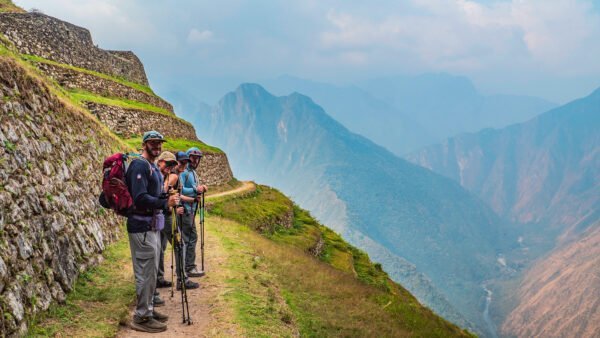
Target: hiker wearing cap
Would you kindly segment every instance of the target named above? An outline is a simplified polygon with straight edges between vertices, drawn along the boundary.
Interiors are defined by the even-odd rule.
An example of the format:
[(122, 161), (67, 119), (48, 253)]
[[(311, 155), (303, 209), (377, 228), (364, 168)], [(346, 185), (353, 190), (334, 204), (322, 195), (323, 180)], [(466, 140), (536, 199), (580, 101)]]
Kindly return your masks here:
[[(172, 176), (177, 187), (180, 192), (182, 191), (182, 186), (181, 181), (179, 178), (182, 173), (186, 170), (187, 166), (190, 162), (190, 159), (186, 152), (180, 151), (175, 154), (179, 163), (177, 168), (177, 172), (176, 179)], [(195, 289), (200, 287), (199, 283), (194, 282), (190, 280), (186, 271), (185, 274), (185, 289)], [(182, 204), (186, 202), (191, 203), (193, 202), (193, 198), (182, 195), (180, 196)], [(181, 286), (179, 279), (177, 282), (177, 289), (180, 290)], [(185, 216), (185, 208), (184, 210), (184, 218)], [(187, 249), (187, 242), (186, 244), (185, 244)]]
[(129, 192), (133, 200), (133, 206), (127, 218), (127, 228), (134, 271), (137, 301), (131, 327), (136, 330), (153, 333), (165, 331), (167, 326), (163, 323), (168, 320), (168, 316), (161, 314), (154, 309), (153, 296), (155, 291), (160, 247), (160, 237), (159, 232), (164, 226), (164, 219), (163, 210), (171, 208), (179, 203), (179, 197), (175, 195), (167, 197), (162, 195), (163, 187), (163, 178), (158, 167), (153, 163), (161, 153), (164, 137), (156, 131), (150, 131), (143, 134), (142, 152), (141, 157), (132, 160), (126, 173), (126, 181)]
[[(157, 288), (169, 287), (171, 286), (171, 282), (164, 279), (164, 253), (166, 249), (167, 242), (171, 242), (172, 224), (172, 210), (169, 208), (164, 211), (165, 215), (165, 226), (160, 233), (160, 245), (159, 262), (157, 278)], [(158, 158), (157, 165), (163, 177), (164, 182), (163, 187), (163, 193), (169, 194), (172, 189), (172, 185), (169, 185), (169, 175), (177, 175), (171, 174), (177, 170), (178, 163), (174, 154), (168, 151), (164, 151)], [(183, 213), (183, 207), (177, 209), (177, 213)], [(180, 268), (178, 265), (176, 268), (178, 274)], [(155, 298), (155, 306), (156, 304), (156, 296)]]
[[(162, 153), (158, 160), (158, 165), (164, 177), (164, 190), (167, 194), (172, 191), (181, 191), (179, 180), (179, 175), (185, 168), (189, 162), (189, 158), (186, 153), (179, 151), (176, 156), (169, 152)], [(164, 280), (164, 254), (167, 239), (173, 246), (172, 239), (173, 220), (171, 212), (165, 220), (165, 227), (160, 235), (165, 237), (162, 247), (163, 252), (161, 262), (159, 265), (159, 272), (157, 284), (158, 288), (171, 286), (171, 282)], [(199, 288), (200, 284), (192, 282), (185, 274), (185, 269), (184, 272), (185, 288), (189, 290)], [(177, 283), (177, 290), (181, 289), (180, 271), (181, 267), (176, 263)], [(175, 249), (175, 263), (179, 261), (179, 252)], [(177, 209), (177, 214), (181, 215), (185, 212), (183, 207)], [(186, 243), (183, 243), (183, 252), (185, 252)], [(182, 202), (185, 197), (180, 196)], [(185, 254), (182, 260), (185, 261)]]
[(195, 261), (195, 257), (197, 238), (197, 233), (195, 223), (195, 214), (198, 207), (198, 199), (202, 193), (207, 192), (207, 187), (201, 184), (197, 174), (196, 170), (203, 155), (201, 151), (196, 147), (192, 147), (185, 152), (189, 157), (190, 161), (185, 170), (180, 175), (180, 179), (182, 187), (182, 201), (185, 209), (185, 213), (183, 217), (183, 231), (188, 246), (186, 249), (185, 261), (187, 274), (191, 277), (199, 277), (203, 275), (204, 271), (198, 271)]

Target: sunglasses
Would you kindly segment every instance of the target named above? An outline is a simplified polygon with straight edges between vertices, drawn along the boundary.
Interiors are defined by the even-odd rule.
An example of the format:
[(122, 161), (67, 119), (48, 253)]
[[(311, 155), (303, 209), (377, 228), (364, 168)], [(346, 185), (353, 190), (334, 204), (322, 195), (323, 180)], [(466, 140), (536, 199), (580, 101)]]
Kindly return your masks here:
[(179, 164), (178, 163), (177, 161), (168, 161), (167, 163), (166, 161), (166, 166), (169, 167), (173, 167)]

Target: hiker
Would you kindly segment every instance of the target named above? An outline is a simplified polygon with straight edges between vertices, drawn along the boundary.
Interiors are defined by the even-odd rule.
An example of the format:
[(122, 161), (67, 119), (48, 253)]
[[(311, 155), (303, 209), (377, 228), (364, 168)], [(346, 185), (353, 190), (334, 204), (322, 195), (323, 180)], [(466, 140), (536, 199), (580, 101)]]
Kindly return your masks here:
[(160, 246), (160, 237), (159, 232), (164, 226), (164, 219), (163, 210), (176, 206), (179, 202), (179, 195), (167, 196), (162, 195), (163, 179), (159, 169), (154, 163), (157, 157), (161, 154), (164, 137), (155, 130), (144, 133), (142, 143), (142, 155), (131, 162), (126, 174), (127, 187), (133, 200), (133, 207), (127, 218), (127, 228), (135, 278), (137, 301), (131, 327), (136, 330), (153, 333), (165, 331), (167, 327), (165, 323), (169, 318), (165, 315), (154, 310), (153, 297), (156, 288), (156, 283)]
[[(183, 152), (178, 152), (176, 156), (169, 152), (163, 152), (159, 158), (158, 163), (164, 178), (164, 192), (169, 193), (172, 191), (180, 191), (179, 182), (179, 168), (185, 168), (190, 158)], [(161, 260), (159, 264), (159, 272), (157, 284), (157, 288), (166, 287), (170, 287), (172, 282), (164, 281), (164, 252), (166, 249), (166, 242), (169, 241), (173, 247), (172, 238), (173, 220), (172, 211), (169, 209), (165, 223), (165, 227), (161, 232), (162, 247), (161, 256)], [(199, 284), (192, 281), (185, 275), (185, 270), (181, 271), (182, 267), (176, 263), (177, 290), (181, 289), (181, 282), (180, 277), (182, 272), (184, 275), (185, 289), (194, 289), (199, 288)], [(177, 207), (177, 214), (181, 216), (184, 212), (184, 207)], [(179, 252), (175, 250), (176, 260), (174, 261), (179, 262)], [(186, 243), (182, 243), (185, 251)]]
[[(172, 209), (167, 209), (164, 211), (165, 215), (165, 226), (160, 233), (160, 245), (159, 262), (157, 278), (157, 288), (171, 287), (172, 283), (164, 279), (164, 254), (167, 245), (167, 241), (171, 243), (172, 215)], [(167, 189), (167, 180), (172, 171), (176, 169), (178, 163), (173, 153), (164, 150), (158, 158), (157, 165), (163, 177), (164, 184), (163, 185), (163, 193), (169, 194), (169, 189)], [(183, 212), (183, 208), (178, 208), (177, 212)], [(155, 298), (155, 306), (156, 304), (156, 296)]]
[(195, 216), (198, 206), (198, 200), (201, 194), (207, 192), (207, 186), (201, 185), (197, 175), (196, 170), (203, 155), (201, 151), (196, 147), (192, 147), (185, 152), (189, 157), (190, 161), (183, 172), (180, 175), (181, 184), (182, 200), (185, 210), (183, 218), (183, 232), (187, 245), (185, 259), (187, 276), (192, 277), (200, 277), (204, 275), (204, 271), (198, 271), (195, 262), (195, 257), (197, 238), (197, 233), (195, 223)]

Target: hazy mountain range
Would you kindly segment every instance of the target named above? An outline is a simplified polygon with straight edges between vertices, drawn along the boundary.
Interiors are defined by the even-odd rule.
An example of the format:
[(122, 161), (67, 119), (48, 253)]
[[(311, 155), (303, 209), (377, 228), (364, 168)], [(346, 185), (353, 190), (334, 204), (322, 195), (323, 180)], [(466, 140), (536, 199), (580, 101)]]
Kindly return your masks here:
[(385, 147), (398, 156), (463, 132), (472, 132), (489, 127), (499, 128), (514, 123), (525, 121), (532, 117), (556, 106), (555, 104), (539, 98), (513, 95), (495, 95), (487, 96), (479, 93), (468, 78), (442, 73), (440, 74), (424, 74), (416, 76), (399, 76), (369, 80), (356, 85), (340, 86), (288, 76), (282, 76), (275, 79), (260, 81), (268, 91), (278, 95), (287, 95), (296, 92), (309, 96), (329, 114), (351, 131), (360, 134)]
[(455, 180), (485, 200), (497, 213), (520, 223), (524, 237), (519, 241), (532, 259), (553, 250), (550, 254), (539, 259), (526, 273), (518, 288), (518, 294), (512, 290), (502, 291), (509, 296), (517, 294), (508, 310), (500, 309), (499, 317), (509, 316), (503, 327), (504, 333), (522, 336), (568, 335), (587, 336), (590, 331), (600, 335), (600, 325), (589, 322), (600, 315), (599, 302), (600, 286), (598, 275), (600, 271), (600, 259), (590, 253), (597, 249), (600, 214), (600, 88), (588, 96), (542, 114), (526, 122), (498, 130), (487, 129), (477, 133), (461, 135), (409, 155), (412, 161)]
[[(450, 303), (461, 316), (474, 323), (480, 332), (486, 329), (480, 313), (486, 299), (480, 283), (499, 274), (501, 270), (496, 256), (517, 246), (517, 235), (480, 200), (451, 180), (409, 163), (363, 137), (352, 133), (325, 113), (323, 109), (307, 97), (296, 93), (278, 98), (257, 85), (244, 83), (234, 92), (227, 94), (209, 114), (199, 114), (196, 118), (197, 131), (207, 141), (218, 145), (228, 153), (232, 167), (239, 174), (280, 188), (326, 223), (376, 256), (382, 256), (381, 247), (397, 259), (382, 262), (394, 277), (399, 279), (403, 273), (410, 275), (411, 281), (422, 280), (422, 285), (413, 285), (413, 289), (434, 289), (440, 296), (430, 306), (441, 313)], [(410, 262), (398, 271), (400, 264), (388, 269), (394, 263), (398, 263), (400, 258)], [(415, 273), (423, 273), (424, 278), (415, 277)], [(363, 245), (372, 241), (375, 245)]]
[[(598, 314), (596, 277), (600, 262), (592, 254), (598, 239), (599, 199), (600, 89), (587, 97), (538, 115), (553, 104), (534, 98), (511, 96), (483, 96), (463, 77), (424, 75), (410, 87), (404, 78), (365, 82), (357, 86), (335, 86), (285, 76), (265, 83), (280, 93), (294, 93), (278, 98), (257, 85), (247, 84), (228, 94), (215, 107), (191, 102), (185, 103), (198, 113), (187, 115), (204, 139), (225, 149), (237, 173), (278, 187), (384, 265), (385, 269), (423, 302), (452, 321), (486, 335), (497, 329), (503, 335), (544, 335), (550, 327), (556, 332), (597, 332), (600, 328), (587, 322)], [(371, 137), (389, 149), (410, 138), (410, 142), (395, 148), (398, 154), (434, 139), (431, 135), (454, 133), (459, 135), (407, 154), (408, 159), (451, 179), (445, 180), (423, 168), (414, 166), (341, 125), (349, 124), (351, 130)], [(486, 126), (502, 127), (513, 122), (522, 122), (499, 129), (486, 128), (475, 133), (460, 133)], [(333, 118), (319, 105), (321, 101), (336, 113)], [(470, 191), (482, 200), (458, 188), (453, 181)], [(312, 93), (316, 101), (295, 92)], [(447, 121), (453, 115), (458, 121)]]

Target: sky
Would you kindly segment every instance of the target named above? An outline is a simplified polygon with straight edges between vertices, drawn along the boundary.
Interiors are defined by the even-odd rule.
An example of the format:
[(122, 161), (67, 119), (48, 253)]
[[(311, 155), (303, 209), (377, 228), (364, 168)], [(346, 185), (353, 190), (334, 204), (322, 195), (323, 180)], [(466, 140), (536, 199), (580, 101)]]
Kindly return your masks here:
[(600, 0), (489, 0), (485, 1), (451, 0), (384, 0), (362, 1), (336, 0), (225, 0), (219, 1), (175, 0), (14, 0), (16, 4), (28, 10), (35, 8), (45, 13), (89, 29), (96, 44), (105, 49), (132, 50), (142, 59), (152, 86), (160, 94), (179, 90), (211, 104), (242, 82), (255, 82), (284, 75), (343, 85), (379, 77), (439, 72), (467, 76), (484, 94), (513, 94), (538, 96), (557, 103), (563, 103), (588, 94), (600, 85), (600, 16)]

